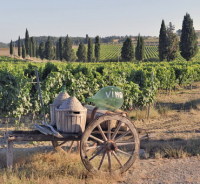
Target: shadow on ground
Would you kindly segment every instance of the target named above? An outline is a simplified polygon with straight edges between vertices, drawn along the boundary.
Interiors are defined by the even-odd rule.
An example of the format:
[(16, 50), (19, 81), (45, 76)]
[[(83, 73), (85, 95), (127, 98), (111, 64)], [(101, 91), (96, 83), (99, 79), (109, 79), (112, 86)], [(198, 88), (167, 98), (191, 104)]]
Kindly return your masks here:
[(200, 99), (195, 99), (197, 100), (192, 100), (185, 103), (169, 103), (159, 102), (156, 104), (156, 108), (165, 107), (167, 107), (172, 110), (184, 110), (188, 111), (192, 109), (199, 109), (200, 107), (199, 108), (200, 104)]

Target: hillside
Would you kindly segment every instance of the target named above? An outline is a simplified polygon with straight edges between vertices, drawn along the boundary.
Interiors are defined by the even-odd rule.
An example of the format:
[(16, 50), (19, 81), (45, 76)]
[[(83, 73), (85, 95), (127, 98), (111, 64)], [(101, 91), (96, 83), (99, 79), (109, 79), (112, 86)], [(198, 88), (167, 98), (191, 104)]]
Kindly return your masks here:
[(0, 48), (8, 48), (8, 44), (1, 42), (0, 43)]

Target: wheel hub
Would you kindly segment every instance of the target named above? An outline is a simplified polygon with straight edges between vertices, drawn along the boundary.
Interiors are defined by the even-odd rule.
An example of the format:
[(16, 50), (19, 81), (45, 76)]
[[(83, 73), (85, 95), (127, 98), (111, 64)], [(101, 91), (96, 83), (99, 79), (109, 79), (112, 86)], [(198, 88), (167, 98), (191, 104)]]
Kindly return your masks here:
[(114, 141), (110, 140), (108, 140), (105, 145), (106, 152), (107, 151), (116, 151), (117, 147), (116, 143)]

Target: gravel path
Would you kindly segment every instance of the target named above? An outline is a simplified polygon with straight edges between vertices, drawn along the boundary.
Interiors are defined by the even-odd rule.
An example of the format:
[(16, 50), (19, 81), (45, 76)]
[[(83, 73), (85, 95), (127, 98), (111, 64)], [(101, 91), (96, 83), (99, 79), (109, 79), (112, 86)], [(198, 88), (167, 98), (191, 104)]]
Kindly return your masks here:
[(189, 157), (191, 158), (177, 159), (156, 159), (140, 160), (136, 162), (134, 167), (127, 172), (126, 176), (126, 180), (120, 184), (200, 184), (200, 157)]

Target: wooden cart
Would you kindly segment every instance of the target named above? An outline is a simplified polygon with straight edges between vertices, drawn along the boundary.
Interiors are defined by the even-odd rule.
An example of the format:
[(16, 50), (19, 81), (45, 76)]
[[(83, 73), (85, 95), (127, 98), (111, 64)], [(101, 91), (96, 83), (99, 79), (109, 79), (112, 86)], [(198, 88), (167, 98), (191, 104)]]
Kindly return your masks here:
[[(65, 143), (71, 141), (80, 141), (80, 153), (81, 159), (84, 165), (87, 170), (93, 173), (99, 172), (118, 173), (122, 173), (128, 170), (133, 164), (138, 156), (139, 152), (139, 147), (140, 143), (138, 133), (134, 125), (131, 120), (122, 113), (113, 113), (111, 114), (104, 114), (95, 118), (87, 125), (85, 130), (82, 134), (72, 133), (61, 133), (62, 138), (58, 138), (52, 135), (45, 135), (37, 131), (14, 131), (8, 132), (5, 136), (7, 140), (7, 167), (12, 168), (13, 160), (13, 142), (22, 141), (51, 141), (55, 149), (63, 151), (65, 150)], [(94, 109), (93, 115), (94, 117), (95, 111)]]

